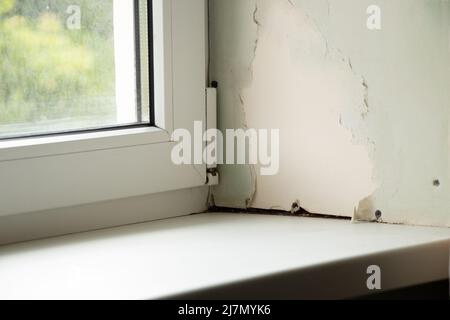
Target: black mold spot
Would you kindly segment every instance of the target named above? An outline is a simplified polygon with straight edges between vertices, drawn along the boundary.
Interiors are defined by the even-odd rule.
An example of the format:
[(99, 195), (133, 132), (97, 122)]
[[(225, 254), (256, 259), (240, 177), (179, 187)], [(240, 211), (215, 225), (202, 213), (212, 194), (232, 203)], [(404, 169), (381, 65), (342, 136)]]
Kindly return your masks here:
[(379, 210), (378, 209), (375, 213), (375, 216), (378, 221), (381, 220), (382, 216), (382, 212)]

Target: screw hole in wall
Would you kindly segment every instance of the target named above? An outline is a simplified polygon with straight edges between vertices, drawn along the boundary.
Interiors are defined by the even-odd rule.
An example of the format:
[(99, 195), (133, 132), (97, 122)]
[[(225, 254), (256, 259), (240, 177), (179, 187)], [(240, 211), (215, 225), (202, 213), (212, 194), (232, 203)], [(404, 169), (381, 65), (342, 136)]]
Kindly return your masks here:
[(375, 215), (377, 221), (380, 221), (382, 217), (382, 212), (380, 210), (376, 210)]
[(299, 200), (296, 200), (291, 206), (291, 213), (293, 214), (298, 213), (301, 209), (300, 203)]
[(438, 187), (442, 186), (441, 185), (440, 180), (436, 179), (433, 181), (433, 186)]

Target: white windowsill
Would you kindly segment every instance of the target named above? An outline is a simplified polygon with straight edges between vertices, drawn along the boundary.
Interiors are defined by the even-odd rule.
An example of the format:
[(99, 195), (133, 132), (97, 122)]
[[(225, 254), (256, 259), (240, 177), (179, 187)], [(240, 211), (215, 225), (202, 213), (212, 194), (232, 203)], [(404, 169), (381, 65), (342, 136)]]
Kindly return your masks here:
[(261, 298), (347, 298), (368, 294), (366, 287), (366, 269), (371, 263), (382, 266), (382, 284), (384, 289), (395, 289), (449, 278), (450, 229), (400, 226), (350, 222), (342, 220), (213, 213), (197, 215), (25, 243), (0, 247), (0, 299), (148, 299), (178, 296), (189, 297), (189, 293), (231, 285), (210, 297)]

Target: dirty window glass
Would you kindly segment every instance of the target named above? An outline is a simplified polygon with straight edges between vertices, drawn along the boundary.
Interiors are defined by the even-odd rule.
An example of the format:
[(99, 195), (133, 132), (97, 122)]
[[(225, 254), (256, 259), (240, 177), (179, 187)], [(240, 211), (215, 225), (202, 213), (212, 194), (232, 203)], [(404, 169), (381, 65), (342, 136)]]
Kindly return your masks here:
[(139, 82), (137, 78), (139, 62), (136, 44), (139, 40), (136, 21), (138, 15), (135, 0), (0, 0), (0, 138), (6, 138), (102, 128), (147, 123), (149, 110), (142, 108), (139, 97)]

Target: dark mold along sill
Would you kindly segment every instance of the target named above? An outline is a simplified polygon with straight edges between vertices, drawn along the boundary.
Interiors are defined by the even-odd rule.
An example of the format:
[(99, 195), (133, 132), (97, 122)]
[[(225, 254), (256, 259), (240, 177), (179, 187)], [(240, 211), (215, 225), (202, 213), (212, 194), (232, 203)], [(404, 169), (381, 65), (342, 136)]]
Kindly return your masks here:
[(234, 213), (239, 214), (272, 215), (278, 216), (301, 217), (320, 218), (324, 219), (351, 220), (351, 218), (349, 217), (336, 216), (311, 213), (302, 208), (295, 203), (292, 206), (292, 211), (290, 212), (287, 211), (270, 209), (271, 210), (263, 209), (248, 208), (246, 209), (238, 209), (222, 207), (218, 207), (214, 206), (209, 209), (208, 212), (219, 213)]

